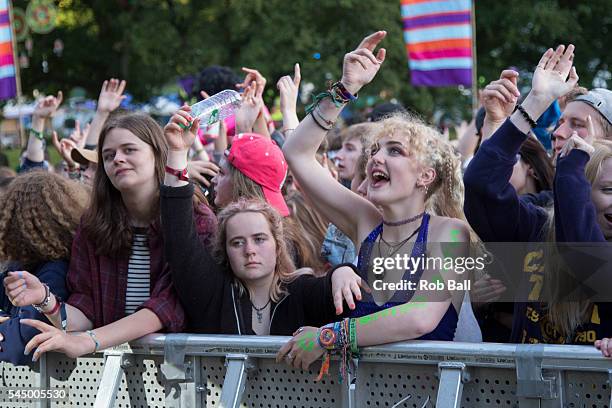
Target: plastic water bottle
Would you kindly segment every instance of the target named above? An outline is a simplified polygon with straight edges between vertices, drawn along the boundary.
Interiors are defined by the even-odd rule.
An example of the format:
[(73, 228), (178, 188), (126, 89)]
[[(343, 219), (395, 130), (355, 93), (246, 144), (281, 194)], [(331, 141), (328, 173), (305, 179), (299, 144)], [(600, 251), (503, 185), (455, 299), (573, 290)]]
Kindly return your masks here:
[(200, 118), (200, 128), (205, 128), (215, 123), (235, 114), (236, 109), (240, 106), (241, 101), (241, 97), (239, 93), (233, 90), (224, 90), (216, 94), (191, 106), (191, 114), (193, 118)]

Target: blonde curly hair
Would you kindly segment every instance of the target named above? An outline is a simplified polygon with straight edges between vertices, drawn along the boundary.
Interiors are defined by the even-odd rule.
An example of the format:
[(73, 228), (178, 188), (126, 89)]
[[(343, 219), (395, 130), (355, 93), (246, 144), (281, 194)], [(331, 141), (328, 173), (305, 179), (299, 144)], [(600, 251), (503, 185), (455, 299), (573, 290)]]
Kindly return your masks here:
[(69, 259), (73, 236), (81, 217), (89, 202), (90, 191), (81, 184), (44, 171), (30, 171), (16, 177), (4, 194), (0, 198), (0, 259), (20, 262), (24, 265), (31, 265), (41, 262), (63, 259)]
[(406, 113), (398, 113), (376, 123), (377, 128), (374, 132), (374, 141), (375, 145), (383, 136), (392, 137), (400, 141), (405, 141), (406, 146), (410, 148), (410, 152), (419, 164), (433, 168), (436, 174), (434, 181), (429, 185), (426, 200), (427, 211), (435, 215), (461, 219), (465, 219), (463, 212), (463, 201), (464, 189), (461, 172), (460, 158), (451, 145), (442, 139), (442, 135), (435, 129), (425, 124), (421, 119)]

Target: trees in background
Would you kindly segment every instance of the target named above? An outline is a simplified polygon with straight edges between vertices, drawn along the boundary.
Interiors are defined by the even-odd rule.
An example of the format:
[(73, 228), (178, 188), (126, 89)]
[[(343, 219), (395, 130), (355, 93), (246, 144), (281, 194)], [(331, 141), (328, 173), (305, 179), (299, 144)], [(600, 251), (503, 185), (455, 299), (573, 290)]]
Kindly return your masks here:
[[(158, 93), (163, 86), (175, 82), (178, 77), (199, 72), (205, 66), (215, 64), (232, 66), (238, 70), (242, 66), (256, 67), (269, 79), (269, 92), (274, 93), (274, 84), (279, 77), (292, 72), (294, 63), (300, 61), (304, 80), (321, 89), (326, 81), (339, 78), (343, 53), (354, 47), (364, 33), (384, 28), (389, 34), (383, 45), (388, 49), (384, 70), (365, 91), (367, 96), (387, 99), (396, 98), (414, 110), (430, 118), (436, 110), (448, 111), (455, 116), (469, 112), (471, 101), (468, 92), (453, 88), (414, 88), (410, 85), (398, 0), (215, 0), (59, 0), (59, 27), (47, 35), (34, 35), (29, 68), (21, 70), (24, 94), (28, 95), (36, 88), (46, 92), (80, 86), (95, 97), (103, 80), (112, 76), (127, 79), (129, 92), (141, 101)], [(512, 66), (529, 73), (546, 47), (572, 41), (577, 47), (576, 62), (582, 85), (591, 87), (595, 78), (600, 86), (610, 82), (611, 51), (607, 43), (612, 27), (611, 0), (592, 0), (580, 3), (567, 0), (511, 1), (477, 0), (476, 7), (479, 85), (484, 85), (496, 77), (502, 69)], [(60, 57), (53, 53), (53, 43), (58, 37), (64, 42), (64, 50)], [(44, 59), (49, 65), (45, 74), (40, 67)], [(26, 1), (15, 0), (15, 5), (24, 7)], [(26, 52), (20, 42), (20, 53)]]

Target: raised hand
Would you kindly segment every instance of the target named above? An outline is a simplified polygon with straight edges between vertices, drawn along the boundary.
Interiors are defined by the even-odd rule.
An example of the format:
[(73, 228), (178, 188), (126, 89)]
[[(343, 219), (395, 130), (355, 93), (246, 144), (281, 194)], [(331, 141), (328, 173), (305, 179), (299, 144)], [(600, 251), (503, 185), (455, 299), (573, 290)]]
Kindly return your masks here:
[(486, 120), (493, 122), (501, 122), (511, 115), (515, 108), (520, 93), (517, 87), (518, 72), (511, 70), (503, 70), (500, 76), (500, 79), (492, 82), (486, 86), (481, 95), (481, 100), (486, 112)]
[(199, 118), (193, 119), (190, 114), (191, 109), (189, 105), (184, 104), (171, 118), (167, 125), (164, 128), (164, 134), (169, 145), (170, 150), (177, 151), (186, 151), (190, 148), (194, 141), (199, 127), (200, 120)]
[(106, 113), (110, 113), (119, 107), (121, 103), (126, 97), (123, 93), (126, 86), (126, 81), (112, 78), (109, 80), (104, 80), (98, 100), (97, 110)]
[(60, 141), (56, 131), (52, 131), (52, 142), (54, 146), (68, 166), (68, 167), (72, 169), (76, 167), (76, 163), (72, 160), (71, 153), (74, 148), (77, 147), (75, 141), (69, 138), (67, 139), (65, 138)]
[[(297, 117), (296, 110), (297, 112), (297, 99), (299, 91), (299, 85), (301, 80), (300, 67), (297, 62), (294, 67), (294, 77), (292, 78), (288, 75), (281, 77), (277, 83), (277, 87), (280, 93), (280, 108), (283, 115), (283, 121), (289, 117)], [(297, 126), (297, 124), (288, 126), (284, 123), (284, 128), (293, 128)]]
[(256, 82), (252, 82), (246, 89), (242, 97), (242, 102), (239, 109), (236, 112), (235, 116), (237, 133), (253, 132), (253, 127), (263, 107), (263, 100), (260, 93), (258, 94)]
[(82, 148), (85, 146), (85, 142), (90, 128), (90, 123), (87, 124), (84, 129), (81, 129), (80, 122), (79, 120), (75, 120), (75, 127), (72, 133), (70, 134), (69, 139), (73, 141), (77, 147)]
[(346, 54), (344, 58), (343, 68), (343, 72), (341, 81), (345, 88), (354, 95), (365, 85), (372, 81), (379, 69), (385, 58), (386, 52), (385, 48), (380, 48), (375, 56), (373, 53), (378, 44), (383, 40), (386, 35), (386, 31), (378, 31), (364, 38), (355, 50)]
[(13, 305), (19, 307), (27, 306), (41, 303), (45, 300), (46, 292), (45, 288), (37, 277), (26, 271), (14, 271), (8, 273), (3, 282), (5, 289), (5, 293)]
[(236, 84), (236, 88), (245, 89), (250, 86), (254, 83), (256, 88), (255, 97), (262, 97), (265, 87), (267, 81), (259, 71), (254, 69), (243, 67), (242, 70), (247, 73), (243, 82)]
[(214, 163), (210, 161), (198, 160), (196, 161), (190, 161), (187, 165), (187, 170), (190, 178), (195, 180), (206, 187), (210, 187), (210, 181), (213, 177), (217, 175), (219, 171), (219, 167)]
[(571, 89), (575, 87), (579, 78), (573, 65), (574, 53), (574, 45), (570, 44), (566, 49), (564, 45), (559, 45), (554, 52), (551, 48), (546, 51), (539, 62), (533, 76), (531, 93), (540, 98), (552, 101), (568, 93)]
[(52, 116), (57, 110), (61, 104), (63, 99), (63, 95), (62, 91), (58, 91), (57, 96), (50, 95), (43, 98), (39, 100), (37, 104), (33, 113), (33, 117), (43, 118), (47, 118)]

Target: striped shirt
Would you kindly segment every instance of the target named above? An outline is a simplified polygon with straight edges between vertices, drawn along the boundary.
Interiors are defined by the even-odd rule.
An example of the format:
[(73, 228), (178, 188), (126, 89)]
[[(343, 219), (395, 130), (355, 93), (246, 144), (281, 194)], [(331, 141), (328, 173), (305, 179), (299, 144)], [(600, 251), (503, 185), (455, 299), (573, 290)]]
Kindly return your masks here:
[(129, 260), (126, 294), (125, 313), (129, 315), (135, 312), (137, 308), (150, 298), (150, 251), (146, 229), (134, 229), (132, 249)]

